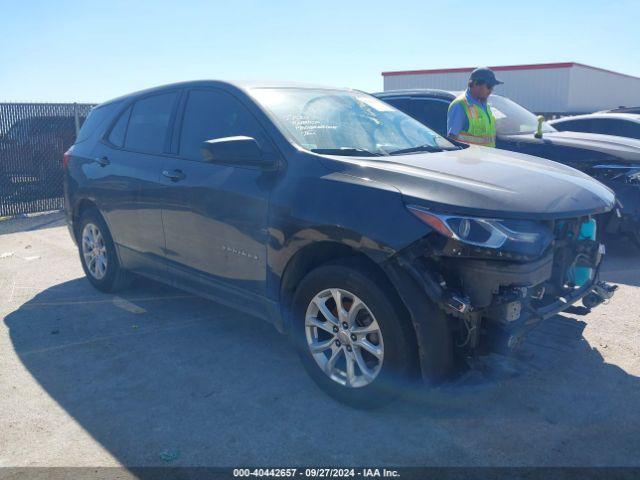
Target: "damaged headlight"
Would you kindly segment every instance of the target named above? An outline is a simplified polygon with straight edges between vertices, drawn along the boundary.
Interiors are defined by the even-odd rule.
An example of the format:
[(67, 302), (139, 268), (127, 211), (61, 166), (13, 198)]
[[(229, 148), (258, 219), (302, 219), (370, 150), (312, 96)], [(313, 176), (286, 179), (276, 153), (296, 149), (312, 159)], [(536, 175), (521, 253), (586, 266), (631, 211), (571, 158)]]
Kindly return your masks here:
[(553, 239), (553, 233), (546, 225), (537, 222), (525, 220), (493, 219), (452, 215), (434, 213), (416, 205), (410, 205), (406, 208), (418, 218), (442, 235), (466, 245), (504, 252), (509, 252), (526, 256), (539, 256), (544, 252)]

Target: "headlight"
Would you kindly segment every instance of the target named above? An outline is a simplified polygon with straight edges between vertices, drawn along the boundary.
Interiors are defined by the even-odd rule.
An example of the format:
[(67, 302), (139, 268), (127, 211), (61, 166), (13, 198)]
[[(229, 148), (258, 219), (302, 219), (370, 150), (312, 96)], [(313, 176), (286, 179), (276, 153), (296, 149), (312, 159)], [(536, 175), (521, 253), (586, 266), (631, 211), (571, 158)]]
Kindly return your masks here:
[(544, 225), (535, 221), (518, 220), (491, 219), (453, 215), (437, 214), (417, 205), (411, 205), (406, 207), (418, 218), (442, 235), (455, 240), (465, 245), (529, 256), (540, 256), (554, 238), (550, 229)]

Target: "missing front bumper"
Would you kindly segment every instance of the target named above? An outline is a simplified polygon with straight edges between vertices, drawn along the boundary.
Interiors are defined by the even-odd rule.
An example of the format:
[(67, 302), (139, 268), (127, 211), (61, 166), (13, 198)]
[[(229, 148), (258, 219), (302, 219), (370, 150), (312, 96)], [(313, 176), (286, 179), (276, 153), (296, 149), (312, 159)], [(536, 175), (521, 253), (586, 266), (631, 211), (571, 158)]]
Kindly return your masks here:
[(529, 306), (518, 321), (510, 324), (494, 324), (489, 336), (491, 341), (491, 350), (503, 353), (508, 353), (518, 348), (527, 334), (545, 320), (565, 311), (581, 300), (588, 311), (613, 297), (618, 285), (609, 284), (603, 281), (593, 280), (593, 281), (554, 301), (538, 307)]
[[(413, 280), (419, 291), (448, 315), (457, 348), (466, 351), (495, 351), (504, 352), (516, 348), (529, 331), (545, 319), (564, 311), (582, 299), (587, 310), (596, 306), (612, 296), (616, 287), (597, 280), (599, 267), (602, 261), (604, 250), (601, 245), (591, 240), (574, 241), (567, 246), (567, 241), (557, 248), (565, 248), (564, 255), (558, 255), (556, 250), (551, 250), (542, 258), (529, 262), (515, 262), (468, 258), (457, 258), (447, 257), (430, 248), (429, 242), (424, 239), (395, 257), (391, 265), (397, 279), (399, 271)], [(566, 284), (569, 265), (576, 265), (573, 259), (580, 257), (591, 269), (590, 280), (578, 288)], [(427, 321), (412, 314), (415, 326)], [(402, 295), (406, 303), (412, 301)]]

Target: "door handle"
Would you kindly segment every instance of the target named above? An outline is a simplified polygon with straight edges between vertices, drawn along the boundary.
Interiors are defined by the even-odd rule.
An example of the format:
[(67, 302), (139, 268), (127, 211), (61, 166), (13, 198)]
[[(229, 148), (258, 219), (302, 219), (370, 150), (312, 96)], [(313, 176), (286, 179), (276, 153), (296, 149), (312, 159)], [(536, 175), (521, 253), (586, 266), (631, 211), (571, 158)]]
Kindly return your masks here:
[(103, 157), (98, 157), (94, 158), (94, 162), (99, 164), (102, 167), (104, 167), (110, 164), (110, 162), (106, 156), (101, 156)]
[(182, 180), (185, 178), (185, 174), (180, 170), (162, 170), (162, 175), (166, 177), (175, 182), (178, 181)]

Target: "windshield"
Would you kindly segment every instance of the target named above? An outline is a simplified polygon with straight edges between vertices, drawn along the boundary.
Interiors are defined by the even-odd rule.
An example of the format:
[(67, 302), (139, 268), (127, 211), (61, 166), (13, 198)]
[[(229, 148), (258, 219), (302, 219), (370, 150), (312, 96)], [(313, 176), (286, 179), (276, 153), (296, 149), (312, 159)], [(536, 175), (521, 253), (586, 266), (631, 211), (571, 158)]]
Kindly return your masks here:
[(254, 98), (270, 112), (285, 135), (300, 146), (308, 150), (319, 153), (358, 156), (381, 156), (419, 152), (441, 151), (445, 149), (457, 149), (454, 145), (436, 133), (402, 112), (374, 97), (363, 93), (340, 90), (289, 88), (256, 88), (251, 91)]
[[(492, 95), (488, 101), (496, 121), (496, 134), (501, 135), (528, 134), (536, 133), (538, 123), (537, 116), (518, 104), (504, 97)], [(542, 132), (553, 132), (557, 130), (543, 121)]]

